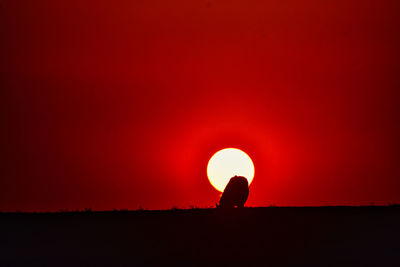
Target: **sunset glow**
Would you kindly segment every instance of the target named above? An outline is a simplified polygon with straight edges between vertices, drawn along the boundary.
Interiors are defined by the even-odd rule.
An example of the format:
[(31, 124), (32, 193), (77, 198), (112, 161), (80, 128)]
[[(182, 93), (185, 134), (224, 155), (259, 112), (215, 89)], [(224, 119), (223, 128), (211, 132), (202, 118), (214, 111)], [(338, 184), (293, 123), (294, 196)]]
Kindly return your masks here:
[[(251, 182), (256, 167), (256, 182), (251, 184), (247, 207), (288, 206), (360, 205), (400, 203), (400, 166), (399, 162), (400, 134), (400, 1), (333, 1), (183, 1), (98, 1), (0, 0), (0, 91), (2, 127), (1, 149), (2, 163), (0, 182), (0, 211), (40, 212), (91, 208), (95, 210), (130, 209), (168, 210), (172, 207), (209, 207), (218, 201), (227, 181), (236, 174), (244, 176)], [(243, 161), (231, 161), (229, 152), (237, 151)]]

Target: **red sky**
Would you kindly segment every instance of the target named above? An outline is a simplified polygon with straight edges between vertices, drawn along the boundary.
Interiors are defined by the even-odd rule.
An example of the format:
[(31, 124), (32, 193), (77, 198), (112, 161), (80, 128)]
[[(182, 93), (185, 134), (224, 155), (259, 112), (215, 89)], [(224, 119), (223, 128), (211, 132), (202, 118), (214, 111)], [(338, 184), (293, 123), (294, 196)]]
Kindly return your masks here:
[(318, 1), (254, 1), (197, 1), (174, 0), (170, 1), (106, 1), (0, 0), (0, 76), (1, 142), (0, 211), (33, 210), (138, 208), (167, 209), (172, 207), (209, 206), (218, 201), (220, 195), (209, 183), (206, 176), (206, 162), (217, 150), (227, 147), (237, 147), (247, 152), (254, 161), (256, 174), (250, 189), (248, 206), (285, 205), (364, 205), (400, 202), (400, 109), (400, 1)]

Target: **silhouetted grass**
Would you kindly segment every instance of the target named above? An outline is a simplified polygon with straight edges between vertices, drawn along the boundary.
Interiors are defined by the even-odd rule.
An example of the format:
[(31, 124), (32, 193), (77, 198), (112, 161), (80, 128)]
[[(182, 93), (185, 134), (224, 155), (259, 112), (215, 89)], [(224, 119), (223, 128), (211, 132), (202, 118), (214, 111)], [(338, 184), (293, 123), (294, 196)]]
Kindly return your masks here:
[(345, 263), (352, 266), (400, 266), (398, 251), (400, 216), (400, 205), (392, 203), (385, 206), (363, 206), (359, 207), (345, 206), (315, 207), (247, 207), (239, 209), (225, 209), (190, 207), (165, 210), (139, 210), (115, 209), (107, 211), (97, 211), (89, 208), (79, 211), (62, 211), (50, 213), (0, 213), (1, 266), (171, 266), (246, 266), (341, 266)]

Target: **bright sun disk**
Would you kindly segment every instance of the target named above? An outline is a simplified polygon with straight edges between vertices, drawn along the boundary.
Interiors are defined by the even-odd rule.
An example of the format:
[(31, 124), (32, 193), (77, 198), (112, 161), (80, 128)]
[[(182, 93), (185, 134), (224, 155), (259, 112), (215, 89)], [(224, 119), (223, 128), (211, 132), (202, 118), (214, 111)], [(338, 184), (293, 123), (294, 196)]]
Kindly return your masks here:
[(210, 159), (207, 166), (207, 172), (208, 178), (213, 187), (222, 193), (229, 180), (235, 175), (239, 176), (243, 176), (248, 179), (249, 184), (251, 183), (254, 177), (254, 167), (253, 163), (251, 159), (246, 153), (239, 149), (233, 148), (225, 148), (215, 153)]

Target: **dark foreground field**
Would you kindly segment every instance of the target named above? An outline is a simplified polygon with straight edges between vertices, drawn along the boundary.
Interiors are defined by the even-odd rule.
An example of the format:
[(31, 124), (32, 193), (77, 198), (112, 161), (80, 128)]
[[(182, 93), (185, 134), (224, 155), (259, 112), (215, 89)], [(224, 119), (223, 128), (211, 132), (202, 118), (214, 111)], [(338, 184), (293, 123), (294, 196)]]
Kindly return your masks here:
[(0, 266), (143, 266), (152, 265), (211, 266), (246, 266), (250, 265), (265, 266), (290, 265), (347, 266), (400, 266), (400, 208), (396, 206), (390, 207), (332, 207), (310, 208), (245, 208), (241, 210), (224, 211), (212, 209), (164, 211), (106, 212), (60, 213), (29, 214), (7, 213), (0, 214)]

